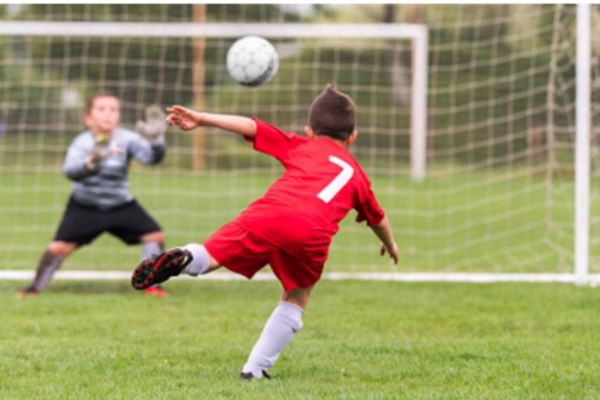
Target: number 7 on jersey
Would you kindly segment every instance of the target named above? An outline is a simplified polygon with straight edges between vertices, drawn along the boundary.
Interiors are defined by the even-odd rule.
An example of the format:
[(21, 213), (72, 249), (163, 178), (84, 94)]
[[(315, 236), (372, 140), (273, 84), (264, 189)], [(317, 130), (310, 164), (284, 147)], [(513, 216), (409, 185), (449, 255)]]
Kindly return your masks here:
[(333, 156), (329, 156), (329, 161), (341, 167), (342, 171), (335, 177), (333, 181), (322, 190), (317, 196), (318, 198), (322, 200), (326, 203), (329, 203), (334, 196), (347, 184), (352, 177), (354, 173), (354, 169), (347, 163), (337, 157)]

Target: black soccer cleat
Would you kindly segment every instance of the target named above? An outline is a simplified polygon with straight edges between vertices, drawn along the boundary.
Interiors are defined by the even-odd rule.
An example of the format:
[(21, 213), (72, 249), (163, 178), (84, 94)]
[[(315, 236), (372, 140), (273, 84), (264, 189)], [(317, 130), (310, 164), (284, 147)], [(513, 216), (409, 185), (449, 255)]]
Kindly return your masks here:
[[(240, 379), (245, 380), (250, 380), (255, 379), (255, 378), (252, 372), (242, 372), (240, 375)], [(263, 370), (262, 373), (262, 377), (268, 380), (270, 380), (272, 379), (270, 375), (269, 376), (265, 370)]]
[(144, 290), (152, 286), (165, 281), (174, 276), (179, 275), (188, 264), (193, 260), (193, 256), (188, 250), (180, 248), (173, 248), (161, 254), (153, 256), (139, 264), (134, 271), (131, 280), (132, 287), (138, 290)]

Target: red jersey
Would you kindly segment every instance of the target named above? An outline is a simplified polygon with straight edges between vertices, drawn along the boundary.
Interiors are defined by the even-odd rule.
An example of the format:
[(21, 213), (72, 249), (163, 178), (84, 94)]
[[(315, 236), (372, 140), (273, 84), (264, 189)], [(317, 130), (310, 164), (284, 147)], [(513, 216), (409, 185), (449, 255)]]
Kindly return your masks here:
[(307, 254), (325, 260), (330, 242), (339, 229), (338, 224), (352, 208), (358, 211), (357, 222), (366, 221), (370, 225), (377, 225), (384, 217), (384, 213), (373, 194), (370, 181), (358, 163), (345, 147), (327, 138), (321, 137), (311, 139), (291, 132), (282, 132), (277, 128), (254, 118), (257, 125), (256, 137), (246, 139), (253, 142), (254, 149), (272, 156), (281, 162), (285, 169), (284, 174), (271, 186), (263, 197), (250, 205), (236, 220), (244, 228), (274, 245), (297, 257), (306, 257)]

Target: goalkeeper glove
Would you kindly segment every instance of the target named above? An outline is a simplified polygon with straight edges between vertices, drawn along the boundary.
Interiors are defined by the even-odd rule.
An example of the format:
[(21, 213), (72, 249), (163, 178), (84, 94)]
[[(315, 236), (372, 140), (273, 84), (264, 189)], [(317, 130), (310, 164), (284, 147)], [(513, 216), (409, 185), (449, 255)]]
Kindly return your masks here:
[(157, 144), (163, 142), (167, 128), (166, 115), (159, 106), (153, 105), (145, 109), (146, 121), (137, 121), (136, 126), (136, 131), (148, 140), (153, 144)]
[(106, 158), (110, 155), (109, 140), (106, 136), (102, 135), (98, 135), (96, 138), (96, 142), (93, 147), (91, 151), (87, 157), (85, 161), (85, 165), (87, 169), (92, 170), (96, 169), (100, 162)]

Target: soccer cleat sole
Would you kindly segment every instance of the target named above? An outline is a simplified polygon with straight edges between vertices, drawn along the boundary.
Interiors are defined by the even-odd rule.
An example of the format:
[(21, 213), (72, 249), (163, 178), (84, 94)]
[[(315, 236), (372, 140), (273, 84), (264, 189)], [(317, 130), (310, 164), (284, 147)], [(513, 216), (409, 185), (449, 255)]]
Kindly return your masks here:
[[(247, 373), (242, 372), (240, 375), (240, 379), (243, 380), (247, 380), (260, 379), (260, 377), (258, 378), (254, 377), (253, 373), (251, 372), (245, 372)], [(268, 375), (266, 371), (263, 370), (262, 373), (263, 376), (261, 377), (267, 380), (271, 380), (272, 379), (270, 375)]]
[(179, 248), (175, 248), (159, 255), (154, 256), (140, 263), (134, 271), (131, 280), (132, 287), (138, 290), (144, 290), (154, 285), (165, 281), (174, 276), (179, 275), (184, 268), (191, 262), (193, 258), (190, 252), (184, 249)]

